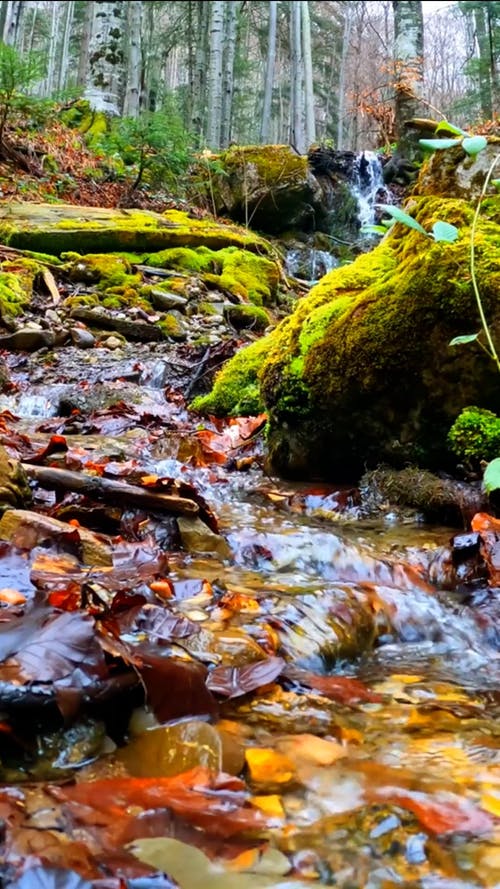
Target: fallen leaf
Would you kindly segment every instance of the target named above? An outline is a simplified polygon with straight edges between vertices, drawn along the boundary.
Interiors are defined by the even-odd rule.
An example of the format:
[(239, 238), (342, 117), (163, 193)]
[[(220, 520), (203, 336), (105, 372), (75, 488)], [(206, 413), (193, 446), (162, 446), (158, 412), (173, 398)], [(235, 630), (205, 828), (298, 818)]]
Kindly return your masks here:
[(250, 779), (254, 784), (263, 784), (267, 786), (276, 784), (281, 785), (286, 785), (295, 777), (295, 766), (291, 759), (283, 754), (277, 752), (271, 748), (266, 748), (248, 747), (245, 752), (245, 758), (249, 773)]
[(265, 660), (261, 660), (241, 667), (223, 666), (215, 667), (208, 675), (206, 683), (208, 688), (212, 691), (229, 698), (240, 696), (272, 682), (280, 675), (285, 666), (285, 661), (279, 657), (270, 657)]

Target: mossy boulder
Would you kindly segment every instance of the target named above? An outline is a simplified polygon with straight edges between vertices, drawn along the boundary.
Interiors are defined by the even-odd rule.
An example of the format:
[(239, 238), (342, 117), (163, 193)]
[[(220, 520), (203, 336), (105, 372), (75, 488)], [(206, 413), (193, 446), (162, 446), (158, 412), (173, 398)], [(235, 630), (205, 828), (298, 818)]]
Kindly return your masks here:
[(206, 247), (214, 251), (233, 246), (264, 256), (272, 255), (272, 247), (266, 240), (251, 231), (229, 223), (219, 223), (211, 218), (195, 219), (183, 211), (169, 210), (162, 214), (136, 209), (130, 210), (75, 206), (70, 204), (24, 203), (7, 203), (0, 206), (0, 242), (15, 248), (49, 253), (59, 256), (64, 252), (70, 251), (86, 254), (114, 252), (123, 253), (150, 253), (176, 247)]
[(21, 314), (26, 310), (30, 303), (35, 279), (41, 270), (41, 264), (32, 259), (19, 257), (19, 259), (3, 262), (0, 274), (0, 316), (4, 321)]
[(311, 231), (318, 227), (318, 220), (325, 217), (324, 197), (321, 187), (309, 168), (307, 157), (296, 154), (288, 145), (253, 145), (247, 146), (234, 146), (208, 160), (206, 164), (200, 163), (196, 171), (197, 181), (201, 180), (214, 200), (217, 212), (268, 234), (275, 234), (291, 229)]
[[(461, 233), (455, 244), (438, 243), (398, 223), (375, 249), (325, 276), (273, 332), (229, 361), (217, 380), (212, 393), (196, 406), (211, 413), (236, 413), (247, 400), (255, 407), (264, 405), (269, 414), (268, 449), (270, 467), (286, 476), (335, 478), (357, 478), (363, 469), (385, 461), (396, 467), (412, 462), (430, 469), (450, 465), (452, 458), (447, 442), (448, 430), (464, 406), (472, 403), (491, 410), (500, 411), (500, 384), (495, 365), (478, 345), (450, 346), (452, 338), (479, 330), (478, 312), (471, 281), (469, 251), (473, 207), (463, 200), (429, 197), (413, 197), (406, 208), (428, 231), (438, 219), (457, 225)], [(475, 272), (486, 313), (496, 342), (500, 342), (500, 227), (498, 223), (498, 202), (485, 200), (475, 235)]]

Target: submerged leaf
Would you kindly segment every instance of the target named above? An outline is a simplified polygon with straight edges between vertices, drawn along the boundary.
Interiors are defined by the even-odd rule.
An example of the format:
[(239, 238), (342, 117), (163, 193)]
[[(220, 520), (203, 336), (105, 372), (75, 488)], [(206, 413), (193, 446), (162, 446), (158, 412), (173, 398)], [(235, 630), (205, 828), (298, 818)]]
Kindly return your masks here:
[(279, 657), (270, 657), (265, 660), (261, 660), (241, 667), (221, 666), (214, 668), (208, 676), (206, 684), (210, 690), (229, 698), (240, 696), (272, 682), (278, 677), (285, 667), (285, 661)]

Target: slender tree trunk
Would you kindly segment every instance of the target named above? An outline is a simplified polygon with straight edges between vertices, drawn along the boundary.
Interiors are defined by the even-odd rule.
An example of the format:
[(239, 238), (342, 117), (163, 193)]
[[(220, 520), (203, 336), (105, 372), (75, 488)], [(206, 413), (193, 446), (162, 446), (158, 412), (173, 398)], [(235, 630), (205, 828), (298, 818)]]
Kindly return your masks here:
[(490, 120), (493, 116), (492, 85), (491, 77), (492, 63), (494, 67), (494, 56), (492, 56), (488, 23), (488, 12), (484, 5), (476, 4), (473, 12), (479, 59), (478, 72), (481, 113), (484, 118)]
[(74, 15), (74, 0), (66, 0), (65, 7), (64, 27), (63, 32), (59, 71), (58, 86), (59, 91), (63, 90), (69, 79), (69, 47)]
[(314, 90), (312, 60), (311, 41), (311, 30), (309, 8), (309, 4), (308, 0), (301, 0), (302, 35), (304, 78), (305, 118), (305, 134), (306, 148), (315, 142), (316, 138), (315, 111)]
[(352, 31), (353, 19), (349, 12), (347, 4), (343, 4), (344, 8), (344, 20), (342, 40), (342, 45), (338, 83), (338, 107), (337, 112), (338, 116), (337, 123), (337, 149), (341, 151), (344, 147), (344, 125), (345, 109), (346, 87), (346, 73), (347, 61)]
[(203, 144), (207, 132), (206, 128), (208, 116), (207, 109), (207, 92), (206, 73), (208, 65), (208, 35), (210, 20), (210, 2), (196, 3), (197, 21), (197, 35), (194, 68), (193, 109), (192, 128), (199, 138), (199, 145)]
[(277, 18), (278, 4), (277, 0), (270, 0), (269, 5), (269, 15), (268, 40), (265, 81), (262, 118), (260, 138), (262, 143), (268, 143), (271, 126), (272, 99), (276, 61), (276, 50)]
[(234, 64), (236, 51), (237, 29), (237, 21), (239, 8), (240, 4), (239, 0), (229, 0), (226, 4), (226, 23), (225, 34), (222, 107), (221, 138), (221, 147), (227, 147), (230, 141), (231, 135), (232, 112), (234, 77)]
[(49, 42), (49, 50), (46, 77), (44, 82), (43, 95), (48, 96), (52, 95), (55, 89), (56, 71), (56, 60), (58, 53), (58, 46), (59, 30), (58, 26), (60, 18), (60, 7), (59, 0), (56, 0), (51, 7), (51, 26)]
[(141, 43), (142, 27), (142, 17), (143, 7), (142, 0), (129, 0), (127, 7), (128, 41), (127, 78), (123, 113), (127, 117), (138, 117), (140, 110), (142, 71), (142, 47)]
[(93, 3), (88, 1), (86, 4), (84, 16), (83, 29), (80, 38), (80, 48), (78, 60), (78, 64), (76, 86), (83, 87), (87, 84), (89, 67), (89, 53), (90, 35), (92, 27), (93, 15)]
[(424, 71), (423, 17), (421, 0), (393, 0), (394, 22), (395, 107), (395, 126), (399, 153), (413, 161), (418, 155), (418, 145), (408, 138), (405, 132), (405, 123), (415, 117), (422, 116), (423, 108), (421, 100)]
[(210, 52), (208, 74), (208, 111), (207, 142), (209, 147), (213, 149), (219, 149), (221, 140), (222, 102), (223, 47), (224, 9), (224, 3), (219, 0), (212, 0), (211, 5), (210, 36)]
[(291, 55), (291, 102), (290, 117), (291, 121), (290, 136), (290, 142), (300, 155), (305, 153), (306, 144), (304, 129), (303, 73), (303, 64), (301, 34), (301, 2), (292, 2), (290, 10), (290, 33)]
[(9, 45), (17, 47), (20, 28), (21, 17), (23, 12), (24, 3), (23, 0), (9, 0), (6, 6), (3, 33), (3, 42)]

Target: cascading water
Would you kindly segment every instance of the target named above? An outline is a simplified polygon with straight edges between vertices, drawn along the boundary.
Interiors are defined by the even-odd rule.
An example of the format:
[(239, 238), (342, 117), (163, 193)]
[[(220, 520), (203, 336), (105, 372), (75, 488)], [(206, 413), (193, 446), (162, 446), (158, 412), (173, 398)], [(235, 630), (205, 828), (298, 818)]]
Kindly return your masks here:
[(380, 203), (391, 203), (389, 193), (384, 183), (383, 176), (383, 168), (379, 155), (372, 151), (364, 151), (356, 157), (353, 169), (353, 179), (351, 187), (352, 193), (358, 202), (358, 219), (361, 227), (375, 223), (375, 204)]
[(291, 276), (300, 279), (312, 282), (317, 280), (330, 271), (338, 265), (338, 259), (327, 251), (310, 248), (304, 246), (303, 248), (295, 248), (287, 251), (285, 258), (285, 265), (286, 273)]

